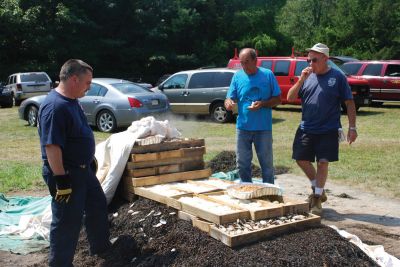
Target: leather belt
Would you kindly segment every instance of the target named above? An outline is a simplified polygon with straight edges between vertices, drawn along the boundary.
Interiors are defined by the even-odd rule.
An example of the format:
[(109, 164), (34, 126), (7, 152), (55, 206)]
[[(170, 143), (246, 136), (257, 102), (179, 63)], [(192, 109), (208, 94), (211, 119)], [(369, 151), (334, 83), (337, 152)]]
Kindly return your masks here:
[[(83, 169), (85, 169), (89, 167), (89, 165), (87, 164), (76, 165), (74, 164), (65, 163), (65, 165), (73, 167), (77, 167)], [(49, 164), (48, 160), (43, 160), (44, 164), (49, 166)]]

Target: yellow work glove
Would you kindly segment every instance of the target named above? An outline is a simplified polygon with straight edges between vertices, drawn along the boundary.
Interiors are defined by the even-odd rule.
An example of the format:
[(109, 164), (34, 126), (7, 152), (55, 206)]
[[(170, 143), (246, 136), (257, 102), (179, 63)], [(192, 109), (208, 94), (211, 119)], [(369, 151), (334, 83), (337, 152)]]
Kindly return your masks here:
[(63, 175), (58, 175), (54, 176), (56, 183), (56, 193), (55, 200), (60, 203), (64, 203), (62, 202), (68, 203), (69, 200), (72, 192), (71, 184), (69, 174), (67, 173)]

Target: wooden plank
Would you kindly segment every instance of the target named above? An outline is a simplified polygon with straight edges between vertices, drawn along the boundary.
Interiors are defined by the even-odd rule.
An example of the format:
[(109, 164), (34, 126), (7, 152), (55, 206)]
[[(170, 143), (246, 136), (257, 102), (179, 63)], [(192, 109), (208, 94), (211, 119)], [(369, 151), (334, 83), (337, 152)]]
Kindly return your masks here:
[(143, 187), (135, 187), (134, 189), (134, 193), (137, 195), (153, 200), (160, 203), (166, 204), (166, 197), (165, 195), (161, 195), (154, 192)]
[(203, 162), (203, 157), (202, 155), (200, 156), (189, 157), (177, 158), (170, 158), (159, 160), (150, 161), (138, 162), (127, 162), (126, 168), (129, 169), (135, 169), (151, 167), (155, 167), (167, 165), (180, 164), (197, 161), (199, 162)]
[(184, 194), (186, 195), (174, 196), (166, 198), (166, 205), (173, 208), (178, 210), (181, 211), (182, 209), (181, 201), (180, 203), (178, 198), (186, 196), (190, 197), (194, 194)]
[(189, 157), (200, 156), (205, 154), (205, 147), (203, 146), (204, 147), (182, 148), (177, 150), (173, 150), (160, 152), (151, 153), (139, 154), (131, 154), (130, 161), (135, 162), (151, 161), (167, 159), (174, 158)]
[(257, 220), (276, 217), (283, 215), (283, 204), (272, 204), (271, 202), (255, 199), (248, 200), (252, 202), (257, 202), (261, 204), (261, 207), (257, 207), (247, 208), (234, 203), (232, 203), (227, 200), (225, 200), (212, 197), (228, 193), (225, 191), (218, 191), (220, 192), (215, 192), (205, 193), (198, 196), (200, 196), (225, 205), (228, 205), (235, 208), (247, 210), (250, 214), (251, 220)]
[(205, 146), (205, 142), (204, 139), (186, 139), (188, 140), (182, 139), (184, 140), (168, 141), (157, 144), (146, 145), (142, 146), (138, 146), (136, 145), (132, 147), (132, 149), (131, 153), (135, 154), (139, 154), (157, 152), (172, 150), (180, 149), (181, 148), (198, 147)]
[(118, 186), (117, 191), (118, 193), (121, 197), (129, 202), (131, 202), (138, 197), (133, 193), (133, 189), (130, 187), (125, 185), (123, 181), (123, 179), (122, 178)]
[(210, 231), (210, 227), (214, 224), (209, 222), (196, 217), (195, 217), (193, 218), (192, 219), (192, 223), (193, 227), (195, 227), (204, 232), (209, 233)]
[(174, 165), (169, 165), (153, 167), (138, 169), (126, 169), (125, 172), (125, 176), (137, 177), (150, 176), (162, 174), (173, 173), (181, 171), (181, 164), (172, 164)]
[(220, 214), (215, 214), (211, 212), (208, 210), (200, 208), (181, 202), (182, 208), (182, 210), (198, 217), (217, 224), (223, 224), (233, 222), (237, 220), (238, 219), (248, 219), (249, 215), (248, 211), (240, 210), (235, 211), (231, 213), (227, 213), (222, 215)]
[(223, 232), (213, 225), (210, 228), (210, 236), (218, 240), (231, 247), (235, 247), (246, 244), (252, 243), (270, 236), (278, 235), (289, 231), (294, 229), (299, 230), (309, 227), (319, 225), (321, 221), (321, 217), (315, 215), (309, 214), (310, 217), (300, 221), (292, 222), (274, 226), (238, 235), (231, 236), (224, 232)]
[(178, 218), (186, 221), (192, 221), (193, 218), (197, 218), (195, 216), (189, 213), (179, 210), (178, 213)]
[(207, 169), (191, 171), (175, 173), (158, 175), (156, 176), (149, 176), (138, 178), (132, 178), (132, 182), (133, 186), (146, 186), (151, 185), (168, 183), (173, 182), (193, 179), (197, 179), (209, 177), (211, 174), (211, 170), (212, 169), (208, 168)]
[(133, 192), (134, 188), (132, 183), (131, 178), (123, 176), (120, 181), (120, 182), (119, 186), (124, 188), (130, 192), (134, 193)]
[(191, 161), (180, 164), (180, 171), (188, 171), (204, 169), (205, 168), (205, 164), (203, 160), (197, 160), (195, 161)]
[[(187, 181), (180, 183), (178, 183), (171, 185), (171, 188), (178, 190), (184, 191), (188, 193), (196, 194), (209, 193), (207, 192), (222, 191), (219, 188), (211, 186), (206, 186), (202, 184), (199, 185), (190, 180), (187, 180)], [(185, 186), (185, 184), (190, 184), (187, 186)]]
[(131, 154), (130, 160), (133, 162), (152, 161), (161, 159), (172, 158), (178, 158), (183, 156), (183, 150), (179, 149), (178, 150), (174, 150), (161, 152), (148, 153), (142, 154)]

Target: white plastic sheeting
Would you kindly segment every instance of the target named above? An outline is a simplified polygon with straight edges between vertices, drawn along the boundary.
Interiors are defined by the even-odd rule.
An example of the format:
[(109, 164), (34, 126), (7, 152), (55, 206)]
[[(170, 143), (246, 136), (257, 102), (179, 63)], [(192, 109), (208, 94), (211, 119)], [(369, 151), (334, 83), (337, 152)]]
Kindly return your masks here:
[(98, 162), (98, 170), (96, 175), (100, 182), (106, 197), (108, 205), (110, 203), (115, 193), (117, 187), (119, 183), (134, 144), (137, 139), (157, 135), (162, 137), (162, 139), (169, 139), (182, 137), (181, 136), (180, 132), (169, 124), (168, 120), (162, 121), (158, 121), (153, 117), (145, 117), (138, 121), (134, 121), (130, 127), (124, 132), (113, 134), (105, 141), (97, 145), (95, 156)]
[(360, 238), (355, 235), (351, 234), (346, 231), (338, 229), (336, 226), (332, 225), (329, 226), (334, 229), (342, 236), (347, 239), (352, 243), (359, 247), (362, 250), (371, 258), (378, 264), (383, 267), (400, 267), (400, 260), (384, 251), (384, 247), (381, 245), (368, 245), (363, 243)]

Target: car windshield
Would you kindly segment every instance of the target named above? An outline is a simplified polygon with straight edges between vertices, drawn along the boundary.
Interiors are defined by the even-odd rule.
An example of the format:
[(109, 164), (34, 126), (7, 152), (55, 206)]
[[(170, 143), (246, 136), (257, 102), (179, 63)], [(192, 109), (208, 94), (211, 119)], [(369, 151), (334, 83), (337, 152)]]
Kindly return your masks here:
[(29, 73), (27, 74), (21, 74), (21, 82), (34, 82), (38, 83), (43, 82), (48, 82), (49, 80), (47, 76), (45, 74), (41, 73)]
[(152, 91), (146, 88), (145, 88), (133, 83), (113, 83), (115, 84), (110, 84), (114, 87), (119, 91), (124, 94), (139, 93), (152, 92)]
[(328, 61), (328, 65), (333, 68), (337, 70), (346, 75), (348, 75), (347, 73), (343, 71), (340, 67), (336, 65), (333, 61), (329, 60)]

